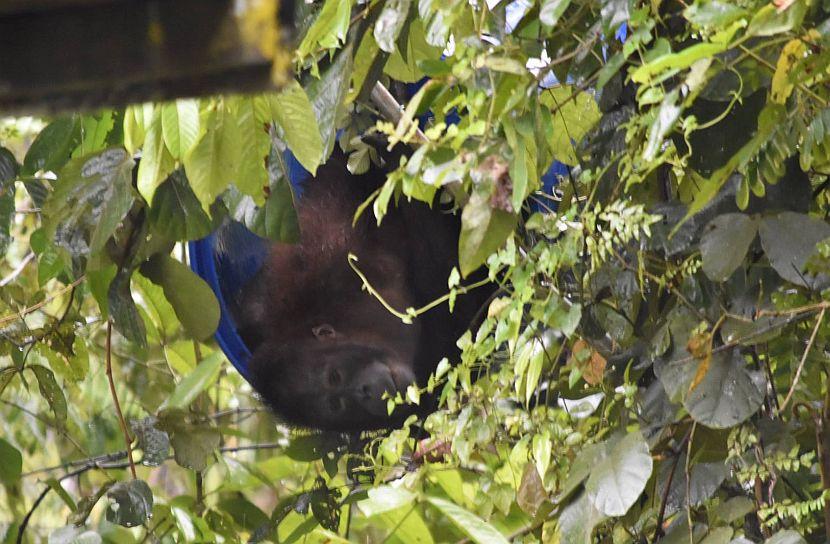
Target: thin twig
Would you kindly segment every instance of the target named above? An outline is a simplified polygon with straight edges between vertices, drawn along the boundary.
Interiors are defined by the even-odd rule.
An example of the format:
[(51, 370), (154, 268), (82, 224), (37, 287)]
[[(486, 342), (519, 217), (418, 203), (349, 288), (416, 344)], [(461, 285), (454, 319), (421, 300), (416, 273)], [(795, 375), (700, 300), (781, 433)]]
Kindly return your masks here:
[[(21, 522), (17, 535), (16, 544), (22, 544), (23, 540), (23, 536), (30, 520), (36, 510), (48, 494), (52, 487), (47, 485), (45, 489), (41, 492)], [(58, 482), (77, 476), (94, 468), (105, 469), (103, 470), (111, 469), (126, 468), (129, 464), (122, 463), (118, 463), (104, 466), (102, 465), (94, 465), (84, 466), (63, 475), (57, 478)]]
[(40, 302), (24, 309), (12, 315), (8, 315), (0, 318), (0, 328), (22, 318), (31, 313), (40, 309), (65, 293), (72, 290), (85, 280), (86, 276), (84, 275), (79, 278), (70, 284), (65, 286), (52, 295)]
[(111, 348), (112, 324), (111, 320), (107, 320), (106, 347), (106, 374), (108, 379), (111, 395), (116, 411), (120, 426), (124, 435), (125, 442), (132, 478), (137, 479), (135, 464), (132, 452), (132, 439), (126, 424), (117, 394), (112, 373)]
[(22, 272), (30, 262), (34, 259), (35, 255), (33, 252), (29, 252), (21, 261), (15, 269), (7, 276), (0, 281), (0, 287), (4, 287), (16, 279)]
[(799, 380), (808, 355), (811, 350), (825, 314), (825, 308), (822, 308), (819, 314), (805, 350), (802, 356), (793, 379), (793, 382), (787, 395), (779, 408), (779, 413), (784, 410), (790, 401), (794, 393)]
[(697, 422), (693, 422), (688, 441), (687, 448), (684, 471), (685, 477), (685, 489), (686, 493), (685, 502), (690, 543), (694, 542), (694, 528), (691, 510), (691, 481), (690, 472), (691, 450), (695, 433)]

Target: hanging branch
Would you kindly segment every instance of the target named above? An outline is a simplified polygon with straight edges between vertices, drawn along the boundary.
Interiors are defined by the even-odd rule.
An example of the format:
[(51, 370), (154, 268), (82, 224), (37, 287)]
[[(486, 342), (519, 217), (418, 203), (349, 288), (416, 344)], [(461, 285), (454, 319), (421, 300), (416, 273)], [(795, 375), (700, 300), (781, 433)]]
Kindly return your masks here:
[(127, 454), (128, 456), (130, 469), (133, 479), (137, 479), (136, 470), (132, 452), (132, 441), (120, 404), (115, 387), (112, 371), (111, 351), (112, 322), (109, 319), (107, 322), (106, 345), (106, 373), (108, 380), (111, 394), (118, 418), (120, 426), (124, 435)]

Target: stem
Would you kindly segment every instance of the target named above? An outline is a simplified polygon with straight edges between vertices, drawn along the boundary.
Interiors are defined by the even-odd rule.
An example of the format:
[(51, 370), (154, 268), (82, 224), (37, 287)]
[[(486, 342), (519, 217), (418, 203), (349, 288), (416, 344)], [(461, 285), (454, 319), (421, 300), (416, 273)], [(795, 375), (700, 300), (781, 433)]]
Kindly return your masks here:
[(825, 308), (822, 308), (817, 319), (809, 340), (798, 366), (792, 384), (788, 393), (781, 405), (780, 404), (779, 413), (784, 410), (790, 401), (794, 393), (799, 380), (808, 355), (812, 347), (825, 314)]
[(106, 374), (108, 379), (110, 391), (116, 411), (120, 426), (124, 435), (127, 454), (131, 473), (133, 479), (137, 479), (136, 470), (131, 447), (132, 441), (120, 404), (115, 387), (112, 370), (111, 344), (112, 328), (112, 323), (109, 319), (107, 322), (106, 345)]

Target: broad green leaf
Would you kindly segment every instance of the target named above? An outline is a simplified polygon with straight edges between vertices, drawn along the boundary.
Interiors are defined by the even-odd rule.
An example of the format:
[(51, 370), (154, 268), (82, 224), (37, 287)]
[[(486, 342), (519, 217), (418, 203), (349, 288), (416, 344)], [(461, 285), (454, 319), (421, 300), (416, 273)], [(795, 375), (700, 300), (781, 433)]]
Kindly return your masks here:
[(219, 501), (218, 507), (229, 514), (238, 525), (243, 529), (247, 531), (252, 532), (259, 528), (270, 524), (270, 519), (262, 510), (240, 494)]
[(671, 70), (680, 70), (688, 68), (699, 60), (714, 56), (728, 49), (729, 45), (726, 41), (714, 43), (704, 42), (689, 46), (676, 53), (662, 55), (653, 60), (642, 65), (631, 73), (631, 80), (637, 83), (647, 83), (651, 78)]
[(430, 45), (425, 38), (424, 25), (422, 21), (416, 18), (410, 23), (405, 51), (398, 48), (390, 55), (384, 67), (384, 72), (395, 80), (406, 82), (416, 82), (425, 76), (421, 65), (426, 62), (440, 61), (441, 55), (441, 48)]
[[(261, 206), (264, 202), (268, 184), (268, 175), (266, 167), (266, 163), (271, 146), (271, 140), (269, 134), (269, 124), (264, 120), (265, 114), (257, 115), (256, 110), (255, 99), (248, 97), (237, 97), (229, 103), (231, 112), (235, 115), (239, 130), (240, 146), (239, 170), (235, 178), (235, 187), (243, 193), (251, 196), (256, 204)], [(306, 131), (306, 125), (297, 125), (292, 130), (292, 135), (296, 132)], [(319, 136), (314, 126), (311, 131)], [(313, 113), (309, 117), (314, 121)]]
[(643, 153), (643, 159), (646, 161), (652, 161), (656, 158), (658, 153), (662, 148), (663, 142), (666, 137), (675, 126), (683, 109), (677, 102), (680, 94), (676, 91), (672, 91), (666, 95), (656, 113), (656, 117), (649, 128), (648, 137)]
[[(283, 90), (271, 99), (271, 110), (275, 120), (282, 128), (285, 141), (291, 151), (304, 168), (313, 174), (322, 161), (324, 148), (321, 136), (321, 129), (315, 116), (315, 109), (305, 91), (297, 82), (292, 80)], [(341, 103), (344, 95), (338, 94), (335, 107)]]
[(147, 203), (151, 203), (158, 187), (174, 169), (175, 161), (168, 151), (163, 140), (162, 115), (162, 110), (156, 107), (151, 123), (147, 126), (137, 176), (137, 189)]
[(174, 309), (165, 297), (162, 289), (140, 274), (133, 274), (132, 281), (135, 292), (139, 295), (138, 300), (139, 305), (146, 311), (162, 342), (166, 344), (167, 340), (175, 336), (180, 329), (180, 324), (175, 315)]
[[(566, 85), (546, 90), (540, 95), (540, 103), (552, 109), (553, 121), (553, 139), (550, 143), (554, 158), (567, 164), (578, 164), (579, 160), (575, 152), (575, 148), (592, 127), (599, 121), (600, 115), (599, 109), (593, 97), (588, 93), (581, 91), (570, 85)], [(570, 101), (572, 93), (577, 93), (576, 97)]]
[(14, 157), (10, 151), (0, 146), (0, 253), (4, 254), (8, 246), (12, 239), (10, 228), (11, 223), (14, 218), (15, 204), (15, 180), (17, 177), (19, 167)]
[(50, 533), (48, 539), (48, 544), (101, 544), (103, 541), (101, 536), (92, 530), (88, 530), (83, 527), (77, 527), (73, 524), (68, 526), (59, 528)]
[(801, 23), (806, 13), (808, 3), (800, 1), (796, 1), (791, 3), (781, 11), (772, 3), (766, 4), (757, 11), (751, 20), (745, 34), (747, 36), (770, 36), (781, 33), (788, 32), (797, 28)]
[(180, 466), (197, 471), (201, 471), (206, 469), (215, 449), (219, 447), (221, 436), (217, 428), (208, 423), (202, 422), (194, 424), (188, 420), (186, 411), (170, 409), (160, 415), (158, 428), (168, 433), (174, 452), (174, 458)]
[(805, 544), (806, 542), (803, 536), (796, 531), (791, 529), (785, 529), (776, 533), (766, 540), (764, 544)]
[(138, 441), (138, 447), (143, 451), (142, 464), (145, 466), (159, 466), (165, 462), (169, 454), (170, 446), (170, 440), (168, 434), (156, 427), (158, 420), (154, 417), (149, 417), (138, 421), (134, 420), (130, 422), (130, 426)]
[(205, 211), (193, 191), (182, 169), (177, 169), (158, 187), (154, 194), (152, 205), (146, 213), (153, 232), (161, 234), (167, 239), (173, 241), (183, 241), (200, 239), (211, 233), (214, 229), (215, 223)]
[(108, 309), (115, 329), (127, 339), (141, 346), (146, 346), (147, 341), (144, 323), (139, 314), (132, 296), (130, 285), (131, 271), (119, 270), (109, 285), (107, 297)]
[(462, 228), (459, 240), (459, 259), (461, 275), (465, 277), (478, 268), (491, 254), (499, 249), (513, 232), (516, 222), (516, 215), (490, 207), (489, 199), (478, 193), (474, 193), (463, 209), (462, 216)]
[(58, 425), (63, 425), (67, 416), (67, 405), (65, 396), (63, 390), (57, 382), (52, 371), (44, 366), (38, 365), (30, 365), (29, 367), (33, 372), (37, 378), (39, 390), (41, 395), (48, 403), (54, 415)]
[(418, 496), (400, 486), (395, 487), (388, 485), (368, 489), (368, 498), (358, 503), (360, 510), (368, 517), (372, 517), (376, 515), (408, 505), (412, 505)]
[(767, 386), (764, 374), (760, 371), (749, 370), (743, 357), (738, 351), (724, 353), (717, 353), (711, 356), (711, 361), (704, 377), (684, 399), (683, 404), (696, 421), (711, 428), (722, 429), (732, 427), (746, 420), (756, 412), (763, 401)]
[(732, 528), (728, 527), (717, 527), (710, 530), (706, 537), (702, 540), (700, 544), (727, 544), (731, 541), (733, 534)]
[(587, 493), (582, 493), (576, 500), (564, 507), (559, 517), (558, 523), (559, 541), (563, 544), (591, 544), (592, 540), (593, 529), (606, 517), (597, 510), (589, 499)]
[(71, 160), (60, 172), (54, 190), (44, 206), (44, 228), (53, 235), (56, 243), (74, 257), (88, 256), (102, 249), (131, 208), (134, 200), (131, 174), (134, 162), (123, 148), (110, 148), (95, 154)]
[(652, 460), (648, 446), (640, 432), (636, 431), (628, 434), (614, 444), (605, 458), (593, 468), (585, 486), (587, 498), (596, 510), (607, 516), (623, 516), (641, 495), (652, 473)]
[(160, 410), (175, 408), (183, 409), (188, 407), (191, 402), (208, 387), (214, 384), (219, 373), (225, 361), (224, 354), (220, 351), (215, 351), (198, 364), (194, 370), (179, 382), (174, 391), (164, 404), (160, 408)]
[(19, 450), (7, 441), (0, 437), (0, 482), (7, 486), (15, 485), (19, 480), (22, 470), (22, 456)]
[(765, 217), (761, 221), (759, 231), (762, 246), (771, 265), (782, 278), (797, 285), (808, 286), (813, 282), (814, 278), (804, 273), (804, 267), (808, 259), (816, 250), (816, 245), (823, 240), (830, 237), (830, 225), (827, 221), (806, 215), (793, 212), (783, 212), (777, 215)]
[(705, 274), (714, 281), (722, 282), (727, 280), (742, 263), (751, 243), (754, 239), (758, 228), (756, 221), (749, 216), (741, 213), (728, 213), (716, 217), (705, 226), (700, 243), (700, 249), (703, 262), (702, 267)]
[(126, 527), (136, 527), (146, 522), (152, 514), (153, 502), (153, 492), (144, 480), (131, 480), (124, 482), (119, 482), (112, 486), (107, 493), (107, 497), (111, 502), (106, 514), (107, 521)]
[(396, 48), (395, 43), (406, 22), (411, 4), (411, 0), (390, 0), (385, 2), (382, 10), (374, 26), (374, 37), (381, 50), (390, 53), (394, 52)]
[(147, 129), (151, 123), (156, 111), (156, 106), (152, 103), (145, 103), (126, 107), (124, 117), (124, 146), (131, 154), (135, 154), (143, 145)]
[(481, 544), (498, 544), (502, 543), (507, 544), (508, 540), (498, 531), (491, 525), (479, 517), (454, 503), (442, 498), (436, 497), (427, 497), (427, 501), (440, 511), (443, 514), (457, 527), (463, 531), (472, 541)]
[(157, 255), (141, 267), (141, 273), (153, 282), (163, 288), (165, 296), (172, 306), (179, 320), (190, 335), (196, 339), (201, 340), (207, 339), (215, 332), (219, 322), (220, 314), (219, 304), (210, 286), (187, 266), (167, 255)]
[(232, 188), (224, 196), (224, 200), (228, 208), (230, 217), (246, 226), (250, 231), (263, 238), (290, 243), (296, 243), (300, 238), (299, 222), (294, 203), (295, 199), (293, 189), (288, 180), (288, 172), (285, 158), (274, 144), (269, 157), (269, 165), (270, 193), (263, 207), (257, 207), (250, 196), (244, 195)]
[[(345, 100), (349, 90), (352, 64), (352, 46), (347, 46), (338, 52), (334, 60), (325, 71), (321, 74), (320, 79), (312, 81), (305, 90), (313, 108), (323, 145), (321, 155), (322, 159), (328, 158), (334, 147), (336, 132), (336, 120)], [(297, 126), (289, 129), (296, 130)], [(313, 138), (309, 134), (308, 138)]]
[(72, 158), (83, 156), (104, 149), (107, 145), (107, 138), (114, 125), (113, 113), (112, 110), (107, 110), (96, 116), (85, 115), (81, 119), (80, 143), (74, 150), (72, 154)]
[(161, 115), (162, 137), (165, 145), (173, 159), (181, 160), (194, 145), (199, 134), (199, 109), (198, 101), (194, 99), (179, 99), (175, 101), (166, 103), (161, 106)]
[(208, 210), (215, 200), (238, 175), (241, 151), (239, 130), (235, 119), (227, 111), (223, 104), (217, 104), (209, 107), (200, 123), (205, 128), (194, 145), (185, 155), (183, 161), (186, 174), (194, 193), (202, 204), (203, 209)]
[(551, 27), (555, 26), (559, 19), (571, 3), (571, 0), (543, 0), (540, 8), (539, 19), (543, 25)]
[(702, 27), (708, 27), (710, 26), (723, 28), (736, 20), (746, 16), (749, 13), (744, 9), (730, 2), (718, 0), (698, 0), (686, 8), (683, 13), (687, 20), (696, 25)]
[(351, 9), (351, 1), (335, 0), (326, 0), (316, 19), (307, 32), (297, 50), (297, 54), (301, 59), (321, 49), (332, 49), (337, 47), (345, 40)]
[(81, 124), (79, 116), (71, 116), (57, 119), (45, 127), (34, 140), (28, 150), (24, 159), (21, 175), (30, 176), (39, 171), (50, 171), (57, 172), (70, 158), (72, 152), (80, 141), (81, 131)]

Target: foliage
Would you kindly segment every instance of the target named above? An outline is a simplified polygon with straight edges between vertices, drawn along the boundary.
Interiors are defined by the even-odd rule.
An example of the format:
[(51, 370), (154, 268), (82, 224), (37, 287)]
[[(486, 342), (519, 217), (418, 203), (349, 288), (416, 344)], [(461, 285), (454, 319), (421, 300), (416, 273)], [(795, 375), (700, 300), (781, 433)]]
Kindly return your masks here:
[[(0, 245), (5, 251), (0, 284), (0, 430), (0, 533), (9, 541), (90, 542), (390, 541), (557, 542), (822, 542), (830, 536), (830, 388), (828, 382), (830, 215), (830, 4), (817, 0), (690, 1), (550, 0), (512, 2), (328, 0), (300, 6), (306, 26), (295, 52), (296, 79), (278, 93), (189, 99), (58, 117), (43, 124), (29, 119), (0, 122)], [(414, 148), (363, 210), (378, 219), (401, 197), (429, 201), (451, 195), (462, 222), (458, 269), (448, 280), (448, 303), (464, 295), (469, 275), (482, 266), (499, 288), (481, 322), (459, 340), (460, 360), (443, 361), (427, 385), (389, 402), (391, 406), (435, 396), (438, 410), (384, 433), (365, 436), (312, 435), (275, 424), (209, 339), (218, 319), (217, 301), (188, 266), (182, 243), (202, 236), (230, 217), (263, 236), (292, 242), (299, 234), (282, 151), (286, 146), (312, 172), (331, 153), (339, 132), (356, 171), (377, 155), (363, 141), (382, 136)], [(377, 118), (369, 98), (375, 82), (411, 82), (430, 79), (407, 98), (401, 119)], [(552, 189), (541, 182), (555, 158), (572, 166)], [(400, 319), (417, 319), (418, 310), (399, 308)]]

